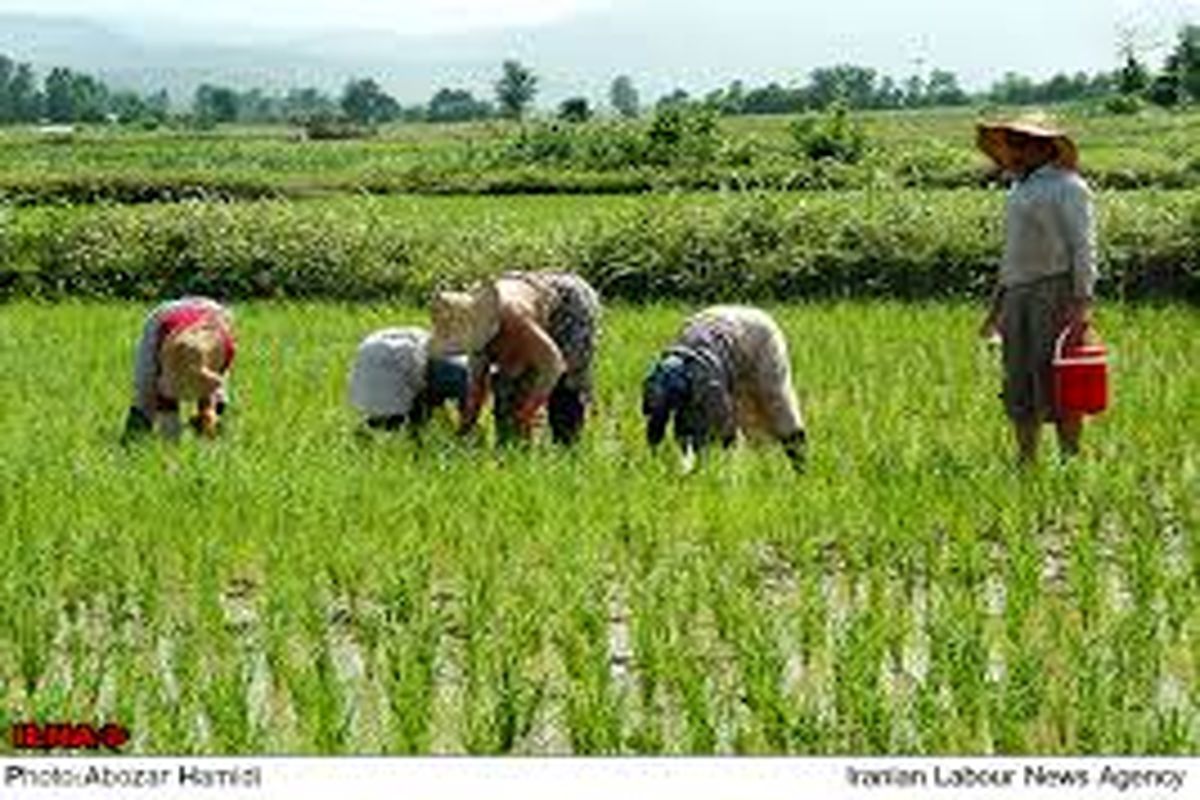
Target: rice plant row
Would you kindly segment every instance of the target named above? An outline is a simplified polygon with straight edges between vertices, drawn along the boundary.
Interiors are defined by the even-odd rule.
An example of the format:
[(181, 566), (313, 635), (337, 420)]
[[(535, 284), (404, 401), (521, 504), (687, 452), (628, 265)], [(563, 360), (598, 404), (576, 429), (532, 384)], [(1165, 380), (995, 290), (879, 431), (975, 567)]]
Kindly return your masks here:
[(496, 451), (487, 438), (456, 439), (447, 420), (435, 420), (424, 439), (359, 434), (344, 397), (346, 372), (358, 337), (381, 324), (419, 321), (414, 307), (251, 304), (236, 307), (244, 344), (233, 379), (233, 418), (222, 440), (126, 450), (117, 445), (131, 342), (143, 310), (130, 304), (12, 304), (0, 316), (0, 562), (0, 724), (36, 720), (116, 721), (131, 730), (130, 753), (1196, 753), (1200, 747), (1200, 518), (1200, 416), (1196, 310), (1101, 305), (1098, 321), (1116, 355), (1113, 409), (1088, 430), (1084, 458), (1023, 473), (1010, 468), (994, 355), (972, 337), (977, 310), (962, 305), (827, 304), (778, 307), (813, 439), (809, 472), (798, 478), (775, 449), (717, 452), (685, 479), (669, 452), (653, 457), (644, 445), (637, 398), (643, 370), (686, 313), (681, 307), (617, 308), (608, 314), (600, 354), (597, 404), (582, 444), (567, 453), (546, 444)]

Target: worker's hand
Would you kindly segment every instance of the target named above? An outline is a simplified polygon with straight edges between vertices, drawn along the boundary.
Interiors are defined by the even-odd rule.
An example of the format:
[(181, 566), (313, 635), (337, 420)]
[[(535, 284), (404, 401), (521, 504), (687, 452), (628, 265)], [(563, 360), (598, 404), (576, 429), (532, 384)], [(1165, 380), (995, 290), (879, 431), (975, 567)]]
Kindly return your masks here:
[(215, 438), (218, 431), (218, 416), (214, 407), (210, 405), (201, 407), (196, 415), (189, 420), (189, 423), (198, 435), (208, 438)]
[(516, 410), (516, 416), (518, 427), (522, 436), (530, 435), (536, 423), (538, 414), (542, 407), (548, 402), (549, 394), (544, 392), (537, 392), (529, 395), (523, 399)]
[(989, 313), (982, 322), (978, 330), (979, 337), (983, 339), (988, 340), (999, 337), (1001, 333), (998, 316), (993, 313)]
[(690, 445), (684, 445), (681, 455), (680, 464), (680, 472), (684, 475), (689, 475), (696, 469), (698, 458), (696, 450)]
[(1091, 300), (1086, 298), (1074, 298), (1067, 304), (1063, 327), (1068, 330), (1067, 340), (1069, 344), (1078, 344), (1083, 338), (1091, 324)]
[(126, 420), (124, 432), (121, 440), (123, 444), (127, 444), (152, 431), (153, 423), (149, 416), (137, 406), (132, 406), (129, 410)]
[(481, 409), (486, 401), (487, 391), (486, 383), (481, 384), (473, 383), (468, 387), (464, 401), (460, 407), (460, 413), (459, 424), (457, 432), (460, 437), (469, 436), (475, 428)]

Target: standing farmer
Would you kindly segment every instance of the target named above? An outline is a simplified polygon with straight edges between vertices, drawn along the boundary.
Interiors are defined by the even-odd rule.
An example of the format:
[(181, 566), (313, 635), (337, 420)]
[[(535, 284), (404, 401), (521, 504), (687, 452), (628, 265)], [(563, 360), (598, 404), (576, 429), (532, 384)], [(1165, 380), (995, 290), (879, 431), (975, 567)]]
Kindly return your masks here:
[(128, 413), (125, 431), (126, 441), (142, 433), (151, 431), (156, 422), (164, 438), (175, 439), (181, 434), (180, 403), (195, 402), (197, 413), (189, 421), (198, 434), (210, 437), (216, 435), (218, 421), (226, 406), (225, 379), (234, 359), (235, 347), (231, 313), (215, 301), (202, 297), (187, 297), (160, 305), (147, 317), (135, 355), (133, 403)]
[(643, 414), (646, 420), (648, 442), (653, 448), (662, 441), (673, 415), (675, 437), (688, 458), (714, 440), (727, 447), (733, 444), (739, 431), (747, 437), (758, 438), (765, 436), (780, 442), (797, 472), (804, 468), (806, 437), (804, 422), (792, 383), (790, 362), (786, 342), (776, 322), (763, 310), (746, 306), (715, 306), (690, 317), (674, 343), (660, 354), (643, 384)]
[(1021, 463), (1030, 463), (1036, 458), (1041, 424), (1054, 421), (1062, 454), (1078, 453), (1082, 428), (1082, 415), (1060, 413), (1054, 404), (1052, 362), (1056, 340), (1065, 329), (1071, 342), (1082, 336), (1089, 323), (1097, 275), (1094, 212), (1091, 191), (1078, 172), (1078, 153), (1075, 144), (1064, 132), (1032, 120), (979, 125), (977, 132), (977, 145), (1015, 180), (1006, 200), (1005, 247), (992, 305), (979, 333), (986, 337), (999, 333), (1002, 338), (1004, 370), (1003, 401), (1013, 427)]
[(495, 366), (495, 416), (499, 440), (530, 437), (541, 408), (546, 407), (554, 440), (567, 445), (576, 441), (582, 429), (592, 389), (592, 367), (600, 316), (600, 300), (593, 287), (574, 274), (546, 272), (512, 272), (463, 292), (440, 292), (432, 303), (433, 339), (431, 350), (434, 354), (467, 353), (471, 381), (461, 430), (470, 431), (486, 398), (491, 367)]

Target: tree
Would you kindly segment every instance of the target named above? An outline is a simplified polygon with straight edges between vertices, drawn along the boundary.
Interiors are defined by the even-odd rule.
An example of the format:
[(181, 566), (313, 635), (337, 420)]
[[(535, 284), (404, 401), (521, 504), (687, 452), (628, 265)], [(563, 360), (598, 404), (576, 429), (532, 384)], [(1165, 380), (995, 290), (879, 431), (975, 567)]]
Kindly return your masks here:
[(389, 95), (385, 93), (373, 79), (351, 80), (345, 87), (340, 102), (343, 113), (351, 120), (360, 124), (371, 125), (392, 120), (399, 116), (400, 110), (399, 104)]
[(23, 63), (18, 65), (9, 83), (9, 96), (15, 121), (33, 122), (40, 118), (44, 103), (44, 97), (37, 89), (36, 79), (30, 65)]
[(10, 94), (10, 87), (16, 66), (12, 60), (0, 53), (0, 124), (11, 123), (16, 119)]
[(145, 96), (131, 90), (121, 90), (111, 93), (107, 100), (107, 109), (121, 124), (138, 123), (150, 127), (165, 122), (169, 115), (169, 97), (165, 88)]
[(612, 108), (623, 117), (630, 118), (638, 116), (639, 110), (639, 95), (630, 78), (625, 75), (620, 75), (614, 79), (610, 87), (609, 98)]
[(914, 74), (905, 81), (903, 92), (903, 103), (906, 107), (913, 108), (917, 108), (926, 104), (926, 89), (924, 79), (919, 75)]
[(129, 90), (123, 90), (113, 93), (110, 99), (110, 108), (120, 123), (125, 124), (150, 118), (149, 108), (144, 99), (136, 92)]
[(282, 102), (277, 96), (269, 95), (258, 88), (253, 88), (240, 94), (238, 98), (238, 120), (245, 122), (277, 122), (284, 118), (281, 108)]
[(148, 117), (160, 123), (165, 122), (170, 114), (170, 98), (167, 89), (160, 89), (145, 98), (146, 110)]
[(1150, 87), (1150, 73), (1138, 59), (1135, 52), (1131, 49), (1126, 52), (1124, 63), (1118, 73), (1118, 90), (1120, 94), (1130, 96), (1141, 95)]
[(196, 90), (193, 102), (193, 112), (197, 119), (206, 124), (226, 123), (235, 122), (238, 116), (239, 100), (238, 93), (231, 88), (206, 84), (202, 84)]
[(281, 102), (280, 109), (283, 118), (294, 124), (304, 124), (319, 117), (331, 117), (336, 113), (337, 105), (334, 100), (312, 86), (298, 89), (290, 89)]
[(591, 117), (592, 113), (587, 99), (582, 97), (573, 97), (565, 100), (560, 104), (558, 114), (559, 119), (569, 122), (585, 122)]
[(1200, 25), (1187, 25), (1180, 31), (1178, 43), (1167, 64), (1176, 72), (1183, 92), (1190, 101), (1200, 101)]
[(40, 117), (42, 109), (42, 96), (38, 90), (35, 76), (30, 65), (26, 63), (18, 63), (0, 53), (0, 124), (35, 121)]
[(1148, 99), (1157, 105), (1165, 107), (1173, 107), (1182, 102), (1182, 89), (1177, 74), (1170, 72), (1164, 72), (1154, 78), (1147, 92)]
[(788, 89), (775, 82), (771, 82), (765, 87), (753, 88), (747, 92), (743, 104), (744, 111), (748, 114), (781, 114), (794, 113), (802, 110), (805, 105), (805, 91), (800, 89)]
[(885, 76), (880, 80), (876, 95), (876, 99), (874, 105), (879, 108), (890, 109), (900, 108), (904, 103), (904, 93), (891, 76)]
[(671, 92), (659, 98), (656, 104), (656, 108), (661, 109), (679, 107), (688, 105), (690, 101), (690, 96), (687, 91), (680, 88), (676, 88)]
[(714, 92), (706, 99), (709, 104), (719, 109), (722, 114), (731, 115), (739, 115), (745, 113), (746, 95), (745, 84), (740, 80), (733, 80), (726, 89)]
[(102, 82), (90, 75), (72, 72), (70, 80), (71, 104), (73, 112), (73, 120), (85, 122), (100, 122), (105, 120), (108, 112), (109, 98), (109, 92), (107, 86)]
[(1010, 105), (1026, 105), (1031, 103), (1038, 102), (1033, 81), (1027, 77), (1013, 72), (1007, 72), (1001, 81), (994, 84), (990, 92), (990, 96), (993, 102)]
[(515, 60), (505, 60), (502, 66), (502, 75), (495, 85), (496, 98), (502, 114), (509, 118), (520, 119), (537, 94), (537, 78), (531, 71)]
[(814, 107), (823, 109), (840, 100), (854, 108), (870, 108), (876, 93), (876, 81), (877, 73), (873, 69), (847, 64), (834, 66), (815, 69), (810, 74), (810, 101)]
[(493, 110), (489, 103), (475, 98), (471, 92), (463, 89), (441, 88), (429, 101), (426, 112), (426, 118), (433, 122), (461, 122), (490, 117)]
[(72, 91), (73, 75), (69, 69), (61, 67), (54, 67), (46, 77), (44, 82), (45, 102), (45, 110), (50, 121), (57, 123), (71, 122), (75, 120), (74, 96)]
[(1176, 46), (1166, 59), (1162, 72), (1153, 79), (1148, 91), (1149, 99), (1156, 104), (1169, 107), (1200, 99), (1200, 26), (1189, 25), (1180, 30)]
[(957, 76), (952, 72), (936, 69), (931, 72), (926, 89), (926, 100), (933, 105), (948, 106), (966, 105), (969, 101), (969, 97), (959, 86)]

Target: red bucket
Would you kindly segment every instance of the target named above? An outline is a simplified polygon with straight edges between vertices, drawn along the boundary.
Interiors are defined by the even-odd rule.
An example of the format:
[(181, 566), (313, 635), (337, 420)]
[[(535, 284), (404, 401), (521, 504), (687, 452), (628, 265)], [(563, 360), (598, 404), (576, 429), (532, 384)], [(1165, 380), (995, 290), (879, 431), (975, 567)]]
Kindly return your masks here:
[(1084, 415), (1096, 415), (1107, 409), (1109, 398), (1107, 352), (1103, 343), (1098, 340), (1086, 343), (1082, 342), (1070, 345), (1066, 343), (1070, 329), (1065, 329), (1057, 339), (1053, 361), (1053, 378), (1056, 407), (1060, 413)]

